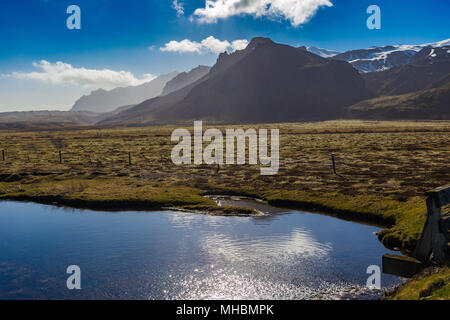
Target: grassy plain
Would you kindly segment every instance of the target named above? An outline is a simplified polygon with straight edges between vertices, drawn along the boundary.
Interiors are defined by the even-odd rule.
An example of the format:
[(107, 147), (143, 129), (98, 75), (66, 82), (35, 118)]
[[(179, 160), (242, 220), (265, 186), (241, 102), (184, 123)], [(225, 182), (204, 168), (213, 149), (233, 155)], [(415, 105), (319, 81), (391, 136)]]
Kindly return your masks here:
[[(358, 121), (354, 120), (313, 123), (245, 125), (235, 127), (280, 128), (280, 174), (273, 176), (261, 176), (259, 165), (223, 165), (217, 174), (215, 165), (195, 165), (175, 166), (171, 160), (172, 143), (170, 137), (174, 127), (162, 126), (139, 128), (84, 128), (60, 130), (24, 131), (0, 131), (0, 150), (5, 150), (5, 160), (0, 159), (0, 198), (25, 200), (99, 209), (146, 209), (177, 206), (192, 209), (208, 210), (221, 214), (231, 214), (230, 208), (218, 209), (213, 201), (203, 197), (204, 194), (230, 194), (251, 196), (265, 199), (272, 204), (328, 213), (350, 219), (376, 223), (386, 227), (378, 237), (388, 247), (398, 247), (408, 254), (414, 247), (425, 221), (425, 200), (424, 193), (428, 190), (450, 182), (450, 121), (398, 122)], [(335, 154), (338, 176), (333, 173), (330, 154)], [(62, 150), (62, 163), (59, 163), (58, 150)], [(193, 123), (183, 125), (192, 131)], [(131, 151), (131, 166), (127, 157)], [(224, 132), (226, 127), (215, 126)]]

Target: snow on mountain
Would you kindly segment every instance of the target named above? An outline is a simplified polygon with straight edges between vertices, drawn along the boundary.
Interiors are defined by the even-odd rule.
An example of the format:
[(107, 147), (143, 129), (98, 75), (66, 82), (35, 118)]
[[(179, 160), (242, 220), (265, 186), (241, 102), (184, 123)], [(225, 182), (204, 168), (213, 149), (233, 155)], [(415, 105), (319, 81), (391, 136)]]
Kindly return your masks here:
[[(438, 48), (442, 48), (450, 46), (450, 39), (447, 40), (419, 45), (398, 45), (379, 47), (374, 47), (366, 49), (352, 50), (337, 55), (332, 58), (346, 61), (350, 63), (361, 72), (365, 73), (370, 72), (387, 70), (397, 66), (401, 66), (410, 63), (412, 59), (418, 52), (427, 47)], [(429, 57), (435, 57), (432, 52)]]
[(340, 52), (334, 50), (330, 50), (321, 48), (313, 47), (315, 46), (311, 46), (306, 48), (306, 50), (310, 52), (320, 56), (324, 58), (329, 58), (334, 56), (340, 54)]
[(424, 47), (428, 46), (435, 47), (439, 47), (450, 46), (450, 39), (448, 39), (438, 42), (421, 45)]

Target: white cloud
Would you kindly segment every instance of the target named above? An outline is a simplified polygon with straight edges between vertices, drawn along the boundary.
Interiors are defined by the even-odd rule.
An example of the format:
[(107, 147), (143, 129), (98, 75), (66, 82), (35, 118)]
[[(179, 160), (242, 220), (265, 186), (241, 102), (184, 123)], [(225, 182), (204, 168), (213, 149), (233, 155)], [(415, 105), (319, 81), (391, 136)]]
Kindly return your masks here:
[(333, 6), (331, 0), (205, 0), (205, 8), (199, 8), (194, 11), (193, 15), (199, 22), (210, 23), (216, 22), (219, 19), (223, 19), (237, 15), (246, 14), (258, 17), (265, 16), (271, 18), (283, 18), (289, 21), (295, 28), (309, 21), (320, 7), (329, 7)]
[(236, 40), (232, 42), (232, 45), (233, 51), (241, 50), (245, 49), (248, 45), (248, 41), (246, 40)]
[(152, 80), (156, 77), (150, 74), (146, 74), (140, 79), (136, 78), (132, 73), (124, 71), (117, 71), (106, 69), (101, 70), (81, 68), (76, 68), (69, 64), (61, 62), (51, 63), (45, 60), (40, 60), (42, 61), (32, 63), (34, 67), (41, 70), (29, 73), (17, 72), (12, 73), (11, 76), (17, 79), (28, 79), (35, 80), (56, 85), (75, 85), (87, 88), (97, 88), (110, 89), (123, 86), (133, 86), (142, 84)]
[(184, 7), (182, 3), (178, 2), (178, 0), (173, 0), (172, 4), (172, 8), (177, 12), (177, 16), (181, 16), (184, 15)]
[(226, 41), (227, 40), (223, 41), (217, 39), (212, 36), (210, 36), (207, 38), (201, 41), (202, 47), (209, 51), (217, 54), (225, 51), (231, 46), (230, 42)]
[(226, 40), (222, 41), (212, 36), (210, 36), (199, 42), (193, 41), (186, 39), (179, 41), (170, 41), (160, 48), (161, 51), (169, 52), (188, 53), (196, 53), (200, 54), (207, 53), (213, 53), (217, 54), (226, 51), (230, 49), (233, 51), (240, 50), (244, 49), (248, 44), (248, 40), (236, 40), (231, 43)]
[(201, 53), (202, 46), (201, 43), (191, 41), (187, 39), (185, 39), (181, 41), (169, 41), (171, 42), (165, 44), (165, 46), (160, 48), (161, 51), (173, 52), (188, 53)]

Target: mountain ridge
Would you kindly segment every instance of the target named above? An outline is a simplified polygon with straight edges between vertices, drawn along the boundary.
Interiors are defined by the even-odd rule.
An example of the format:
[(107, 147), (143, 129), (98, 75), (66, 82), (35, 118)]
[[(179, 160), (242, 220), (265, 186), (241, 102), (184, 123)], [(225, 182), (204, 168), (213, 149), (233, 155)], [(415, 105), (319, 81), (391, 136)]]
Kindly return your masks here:
[(180, 73), (169, 81), (165, 85), (161, 95), (164, 96), (170, 93), (178, 90), (200, 79), (206, 75), (210, 70), (209, 66), (200, 65), (187, 72), (182, 72)]
[(153, 97), (158, 96), (161, 94), (167, 82), (171, 80), (178, 75), (178, 72), (174, 72), (157, 77), (153, 80), (138, 86), (119, 87), (111, 90), (98, 89), (92, 92), (88, 95), (83, 96), (76, 101), (71, 110), (74, 111), (110, 112), (122, 106), (136, 104)]

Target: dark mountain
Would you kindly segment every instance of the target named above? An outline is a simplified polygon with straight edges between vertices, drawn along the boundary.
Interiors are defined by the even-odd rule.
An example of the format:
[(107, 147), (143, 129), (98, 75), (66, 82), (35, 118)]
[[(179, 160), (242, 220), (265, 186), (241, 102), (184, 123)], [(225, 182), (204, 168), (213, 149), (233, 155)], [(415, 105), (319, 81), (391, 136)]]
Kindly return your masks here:
[(210, 73), (195, 83), (169, 95), (148, 100), (103, 122), (108, 125), (123, 124), (131, 125), (205, 119), (222, 122), (265, 122), (332, 119), (344, 114), (345, 107), (371, 97), (359, 73), (347, 62), (325, 59), (304, 50), (285, 45), (277, 44), (266, 38), (254, 38), (246, 49), (229, 54), (225, 53), (220, 55), (215, 65), (211, 68)]
[(158, 96), (161, 94), (167, 82), (174, 78), (178, 73), (174, 72), (169, 74), (160, 76), (151, 81), (138, 86), (133, 86), (117, 88), (108, 91), (101, 89), (94, 91), (90, 94), (82, 97), (76, 102), (72, 108), (72, 111), (110, 112), (122, 106), (137, 104), (148, 99)]
[(210, 67), (206, 66), (199, 66), (188, 72), (183, 72), (179, 74), (171, 80), (167, 82), (161, 95), (166, 95), (173, 92), (183, 88), (184, 87), (193, 83), (202, 78), (209, 73)]
[(438, 88), (425, 90), (408, 94), (382, 97), (363, 101), (356, 104), (348, 108), (350, 118), (365, 119), (390, 120), (394, 119), (411, 120), (411, 119), (418, 120), (422, 119), (435, 120), (446, 120), (450, 119), (450, 81), (448, 83)]
[(445, 47), (437, 48), (428, 47), (424, 48), (412, 58), (410, 63), (406, 65), (379, 72), (375, 72), (363, 74), (367, 87), (373, 92), (380, 96), (395, 95), (409, 93), (421, 90), (435, 88), (444, 84), (449, 77), (450, 69), (450, 45)]

